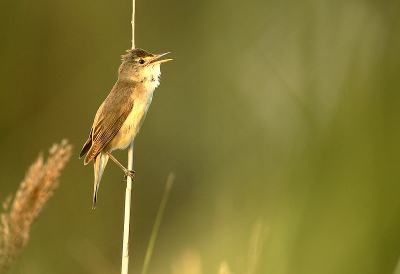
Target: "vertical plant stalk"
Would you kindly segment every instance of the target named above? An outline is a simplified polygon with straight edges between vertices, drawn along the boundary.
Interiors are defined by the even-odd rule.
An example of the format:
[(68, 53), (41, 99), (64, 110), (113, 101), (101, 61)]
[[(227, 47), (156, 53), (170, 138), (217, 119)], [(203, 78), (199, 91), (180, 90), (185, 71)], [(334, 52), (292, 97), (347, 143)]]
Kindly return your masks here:
[[(127, 180), (125, 200), (125, 208), (124, 223), (123, 242), (122, 259), (122, 263), (121, 274), (128, 274), (129, 256), (129, 244), (130, 222), (131, 200), (132, 178), (129, 176), (127, 176)], [(132, 20), (131, 22), (132, 26), (132, 49), (136, 48), (135, 47), (135, 0), (132, 0)], [(133, 157), (134, 141), (132, 141), (128, 150), (128, 169), (131, 170), (133, 169)]]
[(131, 23), (132, 27), (132, 49), (136, 48), (135, 47), (135, 34), (134, 36), (135, 32), (135, 0), (131, 0), (133, 1), (132, 4), (132, 19)]
[(168, 177), (164, 193), (162, 198), (153, 228), (148, 248), (147, 249), (146, 255), (142, 272), (142, 274), (147, 274), (147, 272), (151, 257), (155, 242), (158, 232), (166, 204), (168, 200), (169, 195), (175, 176), (176, 175), (172, 172), (171, 172)]

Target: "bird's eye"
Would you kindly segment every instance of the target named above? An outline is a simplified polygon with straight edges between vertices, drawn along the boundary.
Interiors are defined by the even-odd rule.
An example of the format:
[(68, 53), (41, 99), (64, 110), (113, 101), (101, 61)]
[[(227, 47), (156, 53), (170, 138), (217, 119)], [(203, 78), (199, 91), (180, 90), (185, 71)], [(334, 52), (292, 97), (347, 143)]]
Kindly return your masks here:
[(142, 64), (146, 63), (145, 62), (144, 59), (139, 59), (139, 63)]

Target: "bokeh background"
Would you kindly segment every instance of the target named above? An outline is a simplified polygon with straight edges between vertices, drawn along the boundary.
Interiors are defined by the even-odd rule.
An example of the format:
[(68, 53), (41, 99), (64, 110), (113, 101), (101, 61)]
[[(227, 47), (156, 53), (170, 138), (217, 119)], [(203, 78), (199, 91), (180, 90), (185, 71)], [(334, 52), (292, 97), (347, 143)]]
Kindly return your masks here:
[[(137, 0), (136, 45), (154, 53), (169, 51), (174, 61), (163, 65), (161, 85), (156, 91), (147, 118), (135, 142), (135, 161), (136, 179), (133, 190), (130, 274), (140, 272), (156, 215), (169, 173), (173, 171), (176, 177), (161, 225), (148, 273), (186, 274), (327, 273), (400, 273), (400, 39), (400, 1), (347, 0), (263, 1), (185, 1)], [(43, 150), (47, 156), (49, 146), (66, 138), (74, 145), (74, 154), (61, 175), (60, 186), (33, 227), (29, 243), (9, 273), (120, 273), (125, 185), (120, 168), (110, 161), (101, 182), (97, 209), (92, 211), (93, 169), (77, 159), (79, 152), (88, 135), (96, 111), (116, 81), (120, 57), (131, 44), (131, 1), (2, 0), (0, 4), (0, 134), (0, 201), (16, 191), (28, 168)], [(114, 155), (126, 165), (127, 151), (117, 151)]]

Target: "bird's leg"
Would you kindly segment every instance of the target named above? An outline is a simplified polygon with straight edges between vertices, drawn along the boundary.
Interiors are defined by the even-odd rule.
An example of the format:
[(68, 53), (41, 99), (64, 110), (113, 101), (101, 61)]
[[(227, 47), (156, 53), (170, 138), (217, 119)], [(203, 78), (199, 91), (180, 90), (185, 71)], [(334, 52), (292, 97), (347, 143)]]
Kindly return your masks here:
[(110, 154), (112, 153), (106, 152), (107, 155), (119, 166), (120, 166), (125, 173), (125, 178), (129, 177), (128, 176), (132, 178), (132, 180), (134, 179), (134, 175), (135, 171), (133, 170), (129, 170), (127, 169), (120, 163), (119, 162), (113, 155)]

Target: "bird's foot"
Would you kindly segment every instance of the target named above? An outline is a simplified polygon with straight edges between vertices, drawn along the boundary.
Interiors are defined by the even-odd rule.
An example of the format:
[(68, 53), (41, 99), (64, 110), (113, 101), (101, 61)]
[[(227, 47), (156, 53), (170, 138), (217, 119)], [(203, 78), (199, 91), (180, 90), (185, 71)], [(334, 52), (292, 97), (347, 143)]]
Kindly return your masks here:
[[(126, 170), (125, 173), (124, 177), (125, 177), (126, 180), (128, 177), (128, 176), (131, 177), (131, 178), (133, 181), (135, 176), (134, 175), (135, 171), (133, 170)], [(126, 181), (125, 179), (124, 181)]]

